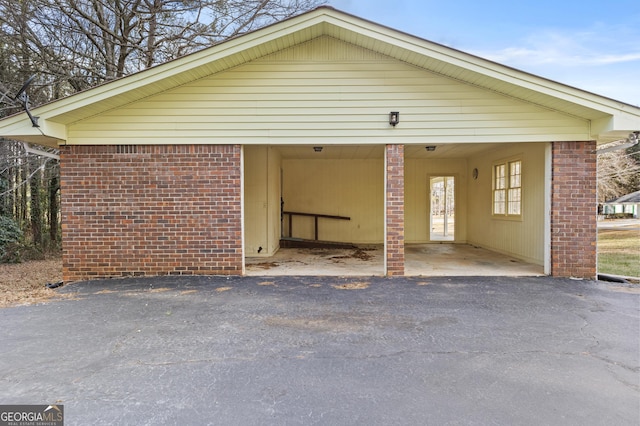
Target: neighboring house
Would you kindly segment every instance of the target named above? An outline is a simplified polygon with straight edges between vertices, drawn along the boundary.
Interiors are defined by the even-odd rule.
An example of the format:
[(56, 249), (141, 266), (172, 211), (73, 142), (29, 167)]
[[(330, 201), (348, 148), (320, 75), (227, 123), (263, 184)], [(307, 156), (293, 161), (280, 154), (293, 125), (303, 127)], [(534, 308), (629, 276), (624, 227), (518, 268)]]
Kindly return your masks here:
[[(592, 278), (596, 277), (596, 144), (623, 138), (640, 128), (639, 108), (532, 75), (328, 8), (323, 7), (165, 64), (33, 109), (42, 127), (34, 129), (25, 113), (0, 120), (0, 136), (60, 148), (61, 154), (63, 261), (64, 281), (132, 275), (191, 274), (244, 274), (244, 256), (271, 256), (280, 248), (282, 199), (285, 210), (347, 217), (351, 220), (322, 220), (321, 240), (385, 244), (385, 275), (404, 275), (404, 244), (439, 241), (431, 235), (430, 182), (454, 182), (455, 222), (447, 233), (454, 243), (468, 243), (543, 265), (547, 275)], [(313, 239), (312, 221), (298, 231)], [(399, 112), (399, 123), (390, 123), (391, 112)]]
[(616, 199), (605, 202), (602, 207), (602, 213), (605, 217), (618, 216), (624, 217), (639, 218), (640, 202), (640, 190), (623, 196)]

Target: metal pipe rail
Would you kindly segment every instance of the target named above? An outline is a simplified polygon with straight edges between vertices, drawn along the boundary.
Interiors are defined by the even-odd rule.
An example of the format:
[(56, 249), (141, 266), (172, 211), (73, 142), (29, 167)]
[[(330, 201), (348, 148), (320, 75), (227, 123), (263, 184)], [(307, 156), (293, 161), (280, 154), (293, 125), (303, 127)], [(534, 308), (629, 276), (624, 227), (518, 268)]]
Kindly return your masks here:
[(324, 218), (342, 220), (350, 220), (350, 217), (331, 215), (298, 212), (284, 211), (283, 210), (283, 214), (289, 216), (289, 238), (293, 238), (292, 227), (292, 216), (299, 216), (314, 217), (315, 233), (315, 241), (318, 241), (318, 218)]

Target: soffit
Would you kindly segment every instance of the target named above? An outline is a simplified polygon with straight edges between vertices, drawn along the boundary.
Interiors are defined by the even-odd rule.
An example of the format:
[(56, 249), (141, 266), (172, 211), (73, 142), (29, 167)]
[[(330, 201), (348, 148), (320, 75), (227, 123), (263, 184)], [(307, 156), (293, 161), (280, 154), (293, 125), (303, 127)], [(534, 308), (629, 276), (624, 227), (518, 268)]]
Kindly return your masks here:
[[(274, 147), (281, 155), (284, 160), (306, 160), (310, 159), (329, 160), (384, 159), (384, 146), (380, 145), (366, 145), (362, 146), (338, 145), (325, 145), (320, 152), (315, 151), (312, 145), (278, 145)], [(434, 159), (465, 158), (476, 155), (489, 150), (498, 149), (502, 144), (481, 144), (437, 144), (435, 151), (427, 151), (424, 144), (405, 145), (405, 159)]]

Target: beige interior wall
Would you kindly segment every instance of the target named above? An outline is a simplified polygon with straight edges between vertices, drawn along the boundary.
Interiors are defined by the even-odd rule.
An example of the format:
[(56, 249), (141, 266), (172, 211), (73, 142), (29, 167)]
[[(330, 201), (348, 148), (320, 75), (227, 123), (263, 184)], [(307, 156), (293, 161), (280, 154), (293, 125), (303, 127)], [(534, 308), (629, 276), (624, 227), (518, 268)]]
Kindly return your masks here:
[[(351, 217), (349, 221), (325, 219), (319, 219), (319, 240), (346, 242), (362, 244), (382, 243), (384, 234), (384, 167), (382, 159), (328, 159), (324, 160), (296, 159), (286, 159), (282, 160), (284, 175), (284, 191), (285, 211), (312, 213)], [(313, 218), (295, 216), (293, 220), (293, 236), (297, 238), (314, 239), (314, 227)]]
[[(524, 143), (507, 145), (503, 148), (468, 159), (468, 169), (478, 168), (478, 179), (468, 179), (468, 199), (469, 213), (467, 217), (467, 238), (469, 243), (512, 256), (540, 265), (544, 265), (545, 199), (545, 143)], [(522, 182), (523, 210), (521, 219), (510, 219), (492, 216), (492, 168), (495, 163), (518, 157), (522, 162)]]
[[(405, 240), (408, 244), (429, 242), (429, 176), (454, 176), (456, 180), (456, 223), (455, 242), (466, 242), (542, 265), (544, 261), (544, 178), (545, 144), (508, 144), (503, 148), (465, 159), (443, 159), (431, 160), (406, 158), (405, 163)], [(360, 244), (381, 244), (384, 239), (384, 170), (383, 159), (283, 159), (277, 149), (264, 146), (245, 146), (245, 251), (248, 256), (270, 256), (278, 250), (280, 234), (280, 192), (281, 184), (285, 203), (284, 210), (351, 217), (350, 221), (319, 219), (319, 239)], [(523, 214), (521, 219), (515, 220), (493, 217), (491, 213), (492, 166), (499, 160), (521, 157), (523, 164)], [(314, 239), (314, 218), (295, 216), (293, 226), (293, 237)], [(479, 170), (478, 177), (475, 181), (470, 174), (475, 167)], [(282, 184), (280, 174), (281, 169), (283, 174)], [(264, 249), (258, 254), (259, 246)]]
[(271, 256), (279, 249), (280, 225), (280, 154), (272, 148), (264, 146), (244, 146), (244, 190), (245, 256)]
[(455, 242), (465, 242), (467, 237), (466, 221), (467, 209), (467, 182), (468, 168), (466, 159), (440, 159), (434, 160), (409, 158), (405, 160), (405, 243), (425, 243), (430, 241), (429, 226), (429, 209), (430, 198), (429, 177), (434, 176), (455, 176)]

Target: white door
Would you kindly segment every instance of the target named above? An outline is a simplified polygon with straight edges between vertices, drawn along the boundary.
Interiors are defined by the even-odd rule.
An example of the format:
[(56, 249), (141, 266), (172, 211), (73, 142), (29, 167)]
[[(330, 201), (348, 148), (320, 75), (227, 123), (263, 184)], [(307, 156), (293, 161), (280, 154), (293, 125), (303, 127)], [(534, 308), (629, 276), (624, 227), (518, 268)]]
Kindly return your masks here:
[(453, 241), (455, 233), (455, 181), (453, 176), (433, 176), (429, 178), (430, 182), (429, 189), (430, 187), (430, 241)]

